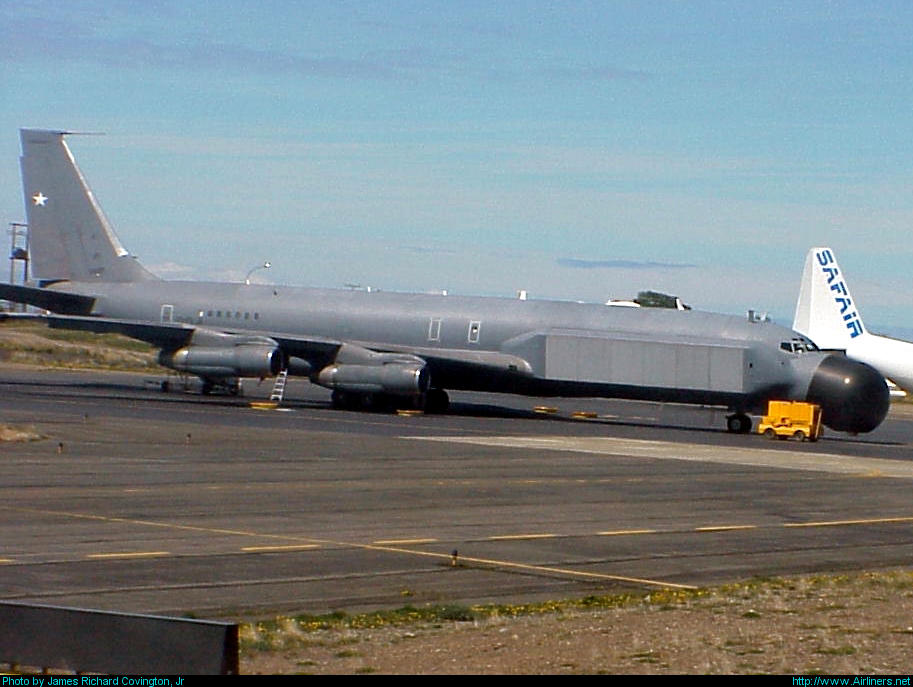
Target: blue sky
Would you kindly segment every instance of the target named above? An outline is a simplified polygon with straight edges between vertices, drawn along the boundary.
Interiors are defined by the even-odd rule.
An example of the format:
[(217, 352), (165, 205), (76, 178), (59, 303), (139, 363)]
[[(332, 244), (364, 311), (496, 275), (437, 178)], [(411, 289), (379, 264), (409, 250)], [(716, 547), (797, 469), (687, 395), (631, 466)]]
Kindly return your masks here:
[(908, 2), (364, 2), (21, 1), (0, 4), (0, 202), (5, 222), (23, 221), (17, 129), (30, 126), (106, 133), (105, 137), (71, 137), (70, 146), (124, 244), (162, 277), (238, 279), (264, 259), (274, 264), (257, 278), (282, 283), (329, 286), (358, 283), (386, 289), (510, 295), (523, 287), (534, 297), (600, 301), (652, 289), (674, 293), (699, 309), (738, 313), (754, 307), (790, 324), (806, 251), (817, 244), (834, 248), (870, 327), (887, 331), (913, 327), (911, 278), (913, 211), (913, 5)]

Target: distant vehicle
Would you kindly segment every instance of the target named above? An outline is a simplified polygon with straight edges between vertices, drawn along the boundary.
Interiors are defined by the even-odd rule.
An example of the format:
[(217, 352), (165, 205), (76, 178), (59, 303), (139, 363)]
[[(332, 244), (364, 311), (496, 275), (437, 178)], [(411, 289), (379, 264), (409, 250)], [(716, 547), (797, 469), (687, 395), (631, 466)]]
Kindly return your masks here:
[(758, 426), (758, 432), (770, 439), (778, 438), (783, 439), (793, 438), (800, 441), (808, 440), (814, 442), (821, 436), (822, 415), (820, 406), (812, 403), (784, 401), (769, 401), (767, 414), (763, 416)]
[(913, 343), (873, 334), (864, 325), (857, 302), (850, 293), (845, 275), (838, 264), (833, 250), (826, 247), (814, 247), (807, 255), (792, 328), (811, 339), (820, 349), (844, 351), (849, 358), (864, 362), (878, 369), (888, 380), (907, 392), (913, 392)]
[(202, 378), (204, 393), (220, 387), (237, 393), (242, 377), (269, 377), (282, 372), (301, 375), (331, 390), (334, 406), (349, 408), (388, 406), (444, 410), (448, 404), (447, 388), (543, 396), (609, 397), (723, 406), (729, 408), (728, 431), (750, 432), (750, 412), (759, 412), (770, 399), (806, 400), (822, 405), (826, 424), (837, 431), (866, 432), (878, 427), (890, 405), (883, 376), (867, 365), (817, 351), (808, 339), (786, 328), (731, 316), (677, 309), (609, 307), (603, 305), (513, 298), (489, 298), (344, 289), (324, 289), (250, 284), (164, 281), (154, 276), (123, 248), (75, 162), (61, 131), (21, 130), (22, 170), (33, 273), (40, 281), (37, 287), (0, 285), (0, 297), (32, 304), (53, 312), (44, 318), (53, 327), (120, 333), (158, 345), (161, 365)]

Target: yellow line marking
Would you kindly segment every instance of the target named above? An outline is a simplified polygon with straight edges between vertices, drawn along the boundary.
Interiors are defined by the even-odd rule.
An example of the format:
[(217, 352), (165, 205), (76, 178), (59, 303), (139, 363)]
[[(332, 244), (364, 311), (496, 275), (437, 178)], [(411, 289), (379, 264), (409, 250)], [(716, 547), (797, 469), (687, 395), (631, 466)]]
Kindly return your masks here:
[[(356, 548), (366, 550), (381, 551), (444, 560), (450, 566), (452, 556), (448, 553), (429, 552), (381, 545), (352, 543), (284, 535), (278, 535), (238, 530), (231, 530), (148, 521), (42, 509), (0, 506), (0, 509), (71, 517), (83, 519), (139, 525), (179, 530), (277, 539), (305, 541), (309, 543)], [(462, 564), (471, 563), (507, 570), (513, 569), (579, 578), (623, 582), (664, 588), (685, 589), (698, 589), (695, 586), (664, 582), (656, 580), (636, 578), (511, 562), (460, 556), (459, 560)]]
[(87, 554), (86, 558), (100, 559), (117, 558), (127, 558), (150, 557), (165, 556), (170, 555), (170, 552), (164, 551), (154, 551), (152, 552), (117, 552), (93, 554)]
[(619, 536), (630, 535), (653, 534), (657, 533), (659, 530), (649, 529), (634, 529), (632, 530), (626, 530), (604, 531), (595, 533), (598, 536)]
[(4, 564), (13, 563), (16, 561), (14, 559), (10, 559), (2, 558), (4, 559), (0, 559), (0, 564)]
[(744, 530), (757, 529), (756, 525), (720, 525), (716, 526), (695, 527), (694, 531), (699, 532), (716, 532), (723, 531)]
[(381, 540), (373, 542), (374, 545), (398, 545), (421, 544), (434, 543), (438, 541), (436, 538), (426, 538), (424, 539), (413, 539), (391, 540)]
[[(434, 558), (451, 562), (451, 555), (447, 553), (428, 552), (402, 548), (380, 542), (373, 544), (364, 544), (267, 533), (196, 526), (50, 510), (0, 506), (4, 509), (47, 514), (116, 523), (121, 523), (179, 530), (304, 542), (295, 547), (312, 547), (322, 544)], [(508, 561), (460, 556), (459, 560), (463, 565), (474, 564), (505, 570), (520, 570), (576, 578), (613, 581), (672, 589), (697, 589), (695, 586), (665, 582), (657, 580), (629, 577)], [(913, 522), (913, 516), (902, 517), (793, 523), (778, 525), (787, 528), (864, 525)], [(125, 552), (121, 553), (93, 554), (87, 557), (96, 559), (146, 557), (171, 555), (167, 552), (151, 552), (135, 553)], [(488, 541), (556, 538), (557, 534), (520, 534), (490, 537)], [(755, 525), (696, 527), (696, 531), (723, 531), (731, 529), (757, 529)], [(657, 530), (627, 530), (623, 531), (597, 533), (601, 536), (657, 533)], [(421, 540), (413, 540), (409, 543), (425, 543)]]
[(803, 523), (789, 523), (783, 524), (783, 527), (790, 528), (813, 527), (842, 526), (856, 525), (879, 524), (897, 523), (906, 522), (913, 522), (913, 517), (896, 517), (892, 518), (863, 519), (855, 520), (829, 521), (823, 521)]
[(303, 550), (321, 548), (316, 544), (294, 544), (290, 545), (258, 546), (242, 547), (241, 550), (245, 552), (257, 552), (280, 551)]
[[(556, 574), (565, 576), (616, 581), (666, 588), (697, 590), (697, 586), (659, 581), (655, 580), (581, 571), (569, 569), (518, 563), (486, 559), (471, 558), (460, 556), (458, 561), (463, 564), (468, 562), (500, 568), (515, 569)], [(438, 557), (450, 559), (450, 555), (442, 554), (429, 554)]]

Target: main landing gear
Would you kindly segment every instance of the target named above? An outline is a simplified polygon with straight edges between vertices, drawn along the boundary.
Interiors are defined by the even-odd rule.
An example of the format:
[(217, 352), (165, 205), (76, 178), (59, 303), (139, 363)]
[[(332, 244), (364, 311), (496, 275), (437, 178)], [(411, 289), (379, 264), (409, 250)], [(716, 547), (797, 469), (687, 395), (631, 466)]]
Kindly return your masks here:
[(203, 395), (211, 395), (215, 390), (220, 390), (232, 396), (243, 396), (243, 387), (240, 379), (235, 378), (215, 381), (203, 377), (200, 392)]
[(752, 421), (750, 417), (743, 413), (735, 413), (727, 417), (727, 429), (730, 433), (745, 434), (749, 433), (752, 428)]
[(449, 395), (442, 389), (434, 388), (423, 394), (407, 396), (378, 393), (342, 391), (338, 389), (333, 391), (331, 395), (332, 408), (339, 409), (361, 411), (388, 412), (398, 410), (421, 410), (429, 414), (445, 413), (449, 407)]

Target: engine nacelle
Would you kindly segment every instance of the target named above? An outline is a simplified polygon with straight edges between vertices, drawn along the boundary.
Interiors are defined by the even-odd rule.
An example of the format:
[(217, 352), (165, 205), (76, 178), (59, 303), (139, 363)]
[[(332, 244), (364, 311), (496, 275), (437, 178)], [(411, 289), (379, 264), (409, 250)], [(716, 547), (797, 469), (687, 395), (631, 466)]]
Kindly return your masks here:
[(221, 347), (187, 346), (172, 352), (162, 351), (159, 355), (159, 364), (173, 369), (207, 378), (232, 377), (264, 377), (277, 375), (282, 368), (283, 354), (277, 347), (260, 344), (247, 344), (243, 345)]
[(316, 381), (320, 385), (331, 389), (350, 392), (399, 394), (406, 395), (424, 393), (429, 389), (430, 377), (425, 364), (416, 362), (408, 363), (390, 363), (379, 365), (335, 364), (330, 365), (321, 370)]

